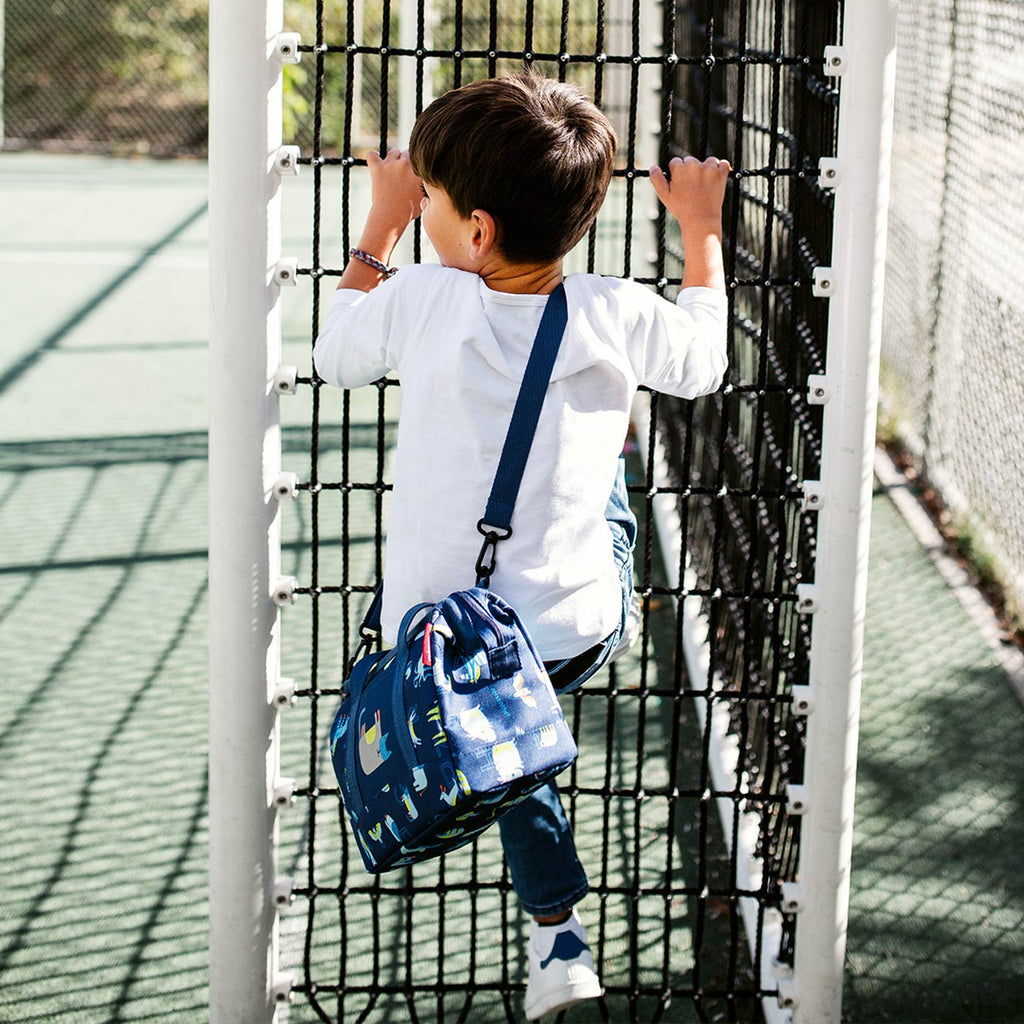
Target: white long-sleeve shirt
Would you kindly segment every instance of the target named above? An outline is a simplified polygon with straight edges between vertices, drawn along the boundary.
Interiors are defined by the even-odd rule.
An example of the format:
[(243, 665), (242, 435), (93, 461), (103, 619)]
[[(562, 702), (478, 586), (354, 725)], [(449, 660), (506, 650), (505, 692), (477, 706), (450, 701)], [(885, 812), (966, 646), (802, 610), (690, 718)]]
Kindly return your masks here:
[[(475, 527), (484, 510), (524, 370), (547, 296), (492, 291), (477, 275), (435, 265), (411, 265), (369, 293), (341, 288), (335, 293), (313, 353), (317, 372), (329, 383), (352, 389), (394, 371), (403, 385), (384, 576), (382, 627), (385, 639), (393, 643), (404, 612), (415, 603), (438, 600), (475, 584), (475, 563), (483, 540)], [(582, 274), (565, 278), (569, 321), (553, 370), (512, 519), (513, 536), (499, 544), (491, 588), (515, 608), (545, 661), (579, 655), (612, 632), (621, 612), (621, 596), (604, 512), (627, 430), (633, 396), (639, 384), (688, 399), (717, 389), (726, 365), (726, 297), (705, 287), (684, 289), (675, 305), (632, 281)]]

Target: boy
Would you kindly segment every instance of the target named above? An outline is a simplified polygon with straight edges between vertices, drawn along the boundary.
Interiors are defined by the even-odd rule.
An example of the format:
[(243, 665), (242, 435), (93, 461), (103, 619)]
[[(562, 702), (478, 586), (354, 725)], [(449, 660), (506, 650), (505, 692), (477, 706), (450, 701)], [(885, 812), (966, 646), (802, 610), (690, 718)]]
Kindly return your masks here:
[[(562, 280), (562, 258), (592, 226), (612, 176), (616, 139), (605, 115), (571, 86), (526, 74), (472, 83), (441, 96), (424, 111), (414, 127), (408, 153), (368, 154), (373, 196), (365, 229), (344, 270), (314, 353), (316, 370), (328, 383), (354, 388), (397, 370), (402, 396), (383, 593), (382, 628), (390, 643), (407, 608), (473, 585), (480, 537), (477, 532), (523, 372), (547, 296)], [(649, 171), (657, 195), (679, 222), (686, 256), (684, 284), (675, 305), (631, 281), (581, 274), (564, 280), (569, 317), (519, 491), (512, 536), (501, 543), (491, 587), (516, 609), (561, 693), (573, 689), (636, 639), (638, 616), (631, 569), (636, 523), (629, 510), (621, 453), (638, 384), (690, 399), (717, 389), (725, 369), (726, 299), (721, 247), (721, 210), (729, 167), (725, 161), (689, 157)], [(529, 1020), (602, 993), (576, 906), (589, 889), (556, 788), (550, 783), (499, 819), (502, 842), (520, 903), (532, 916), (525, 1014)], [(402, 233), (418, 215), (442, 263), (389, 270), (387, 262)]]

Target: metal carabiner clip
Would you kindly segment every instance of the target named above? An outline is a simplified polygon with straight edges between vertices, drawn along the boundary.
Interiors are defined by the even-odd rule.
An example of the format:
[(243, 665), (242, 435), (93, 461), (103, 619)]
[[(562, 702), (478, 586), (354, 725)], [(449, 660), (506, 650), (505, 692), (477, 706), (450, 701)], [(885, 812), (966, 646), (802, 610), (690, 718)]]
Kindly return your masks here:
[(496, 567), (496, 548), (499, 541), (506, 539), (512, 535), (512, 528), (503, 528), (490, 526), (482, 519), (478, 521), (477, 528), (484, 538), (476, 564), (477, 586), (487, 588), (490, 584), (490, 579)]

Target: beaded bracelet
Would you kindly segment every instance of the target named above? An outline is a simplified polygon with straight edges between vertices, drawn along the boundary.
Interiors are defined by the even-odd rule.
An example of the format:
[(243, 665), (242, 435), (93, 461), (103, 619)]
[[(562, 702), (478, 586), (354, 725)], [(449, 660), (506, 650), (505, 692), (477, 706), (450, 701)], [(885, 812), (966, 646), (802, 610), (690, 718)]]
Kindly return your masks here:
[(397, 272), (398, 267), (388, 267), (385, 263), (368, 253), (358, 248), (353, 248), (349, 250), (349, 258), (355, 258), (359, 260), (386, 277), (389, 278)]

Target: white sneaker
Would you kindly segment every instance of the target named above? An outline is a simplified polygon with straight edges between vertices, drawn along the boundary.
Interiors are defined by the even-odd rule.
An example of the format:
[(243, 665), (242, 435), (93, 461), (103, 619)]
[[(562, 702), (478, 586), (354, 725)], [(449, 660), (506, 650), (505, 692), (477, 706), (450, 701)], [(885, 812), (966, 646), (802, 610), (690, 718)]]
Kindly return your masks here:
[(599, 998), (604, 992), (596, 974), (584, 927), (578, 914), (574, 908), (569, 918), (561, 925), (539, 925), (536, 921), (532, 922), (528, 949), (529, 973), (525, 999), (525, 1012), (528, 1020), (535, 1020), (545, 1014), (561, 1010), (579, 1001)]
[(642, 615), (640, 597), (636, 590), (633, 590), (629, 608), (621, 639), (608, 659), (609, 664), (628, 652), (634, 645), (639, 636), (642, 623)]

